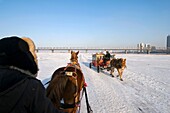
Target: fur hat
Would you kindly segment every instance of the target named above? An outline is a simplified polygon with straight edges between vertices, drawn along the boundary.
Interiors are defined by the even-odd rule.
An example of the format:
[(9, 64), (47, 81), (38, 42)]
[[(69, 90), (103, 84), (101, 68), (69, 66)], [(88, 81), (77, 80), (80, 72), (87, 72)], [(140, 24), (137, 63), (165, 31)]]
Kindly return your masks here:
[(29, 45), (29, 50), (32, 54), (34, 58), (34, 60), (38, 66), (37, 54), (36, 56), (35, 50), (36, 48), (34, 43), (30, 38), (26, 37), (22, 37), (21, 39), (23, 39), (26, 43), (27, 41), (28, 47)]
[(27, 70), (33, 74), (36, 74), (38, 72), (38, 68), (33, 56), (29, 50), (29, 46), (28, 46), (27, 42), (26, 42), (20, 38), (15, 36), (11, 36), (13, 37), (7, 37), (0, 40), (0, 65), (5, 66), (14, 66), (24, 70)]

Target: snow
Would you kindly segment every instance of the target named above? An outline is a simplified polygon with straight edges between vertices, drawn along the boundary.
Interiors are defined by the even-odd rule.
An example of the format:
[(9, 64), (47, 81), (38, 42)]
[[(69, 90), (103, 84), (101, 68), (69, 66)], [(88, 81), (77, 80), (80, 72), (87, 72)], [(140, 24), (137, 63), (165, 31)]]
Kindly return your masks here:
[[(87, 85), (87, 93), (90, 105), (94, 113), (170, 113), (170, 55), (163, 55), (141, 54), (116, 54), (116, 58), (127, 58), (127, 67), (124, 71), (123, 76), (124, 81), (120, 81), (118, 77), (111, 77), (108, 71), (104, 70), (98, 74), (95, 67), (89, 68), (89, 64), (92, 58), (90, 53), (79, 53), (79, 62), (86, 80)], [(41, 80), (44, 85), (50, 78), (52, 74), (56, 69), (60, 67), (65, 66), (70, 62), (70, 53), (38, 53), (39, 69), (39, 73), (37, 78)], [(87, 113), (85, 99), (85, 95), (81, 101), (81, 106), (80, 113)], [(118, 71), (115, 71), (116, 76)]]

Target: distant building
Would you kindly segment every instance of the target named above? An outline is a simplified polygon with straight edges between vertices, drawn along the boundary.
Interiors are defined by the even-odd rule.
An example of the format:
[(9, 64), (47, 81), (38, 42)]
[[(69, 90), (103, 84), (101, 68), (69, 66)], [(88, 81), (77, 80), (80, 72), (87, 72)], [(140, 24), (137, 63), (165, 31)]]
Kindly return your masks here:
[(149, 44), (139, 43), (138, 45), (137, 43), (138, 52), (142, 53), (145, 52), (150, 52), (151, 48), (151, 45)]
[(144, 43), (140, 43), (139, 45), (140, 49), (140, 52), (145, 52), (143, 51), (144, 47)]
[(167, 53), (170, 53), (170, 35), (168, 35), (167, 38)]
[(156, 52), (156, 46), (151, 46), (151, 50), (152, 52)]

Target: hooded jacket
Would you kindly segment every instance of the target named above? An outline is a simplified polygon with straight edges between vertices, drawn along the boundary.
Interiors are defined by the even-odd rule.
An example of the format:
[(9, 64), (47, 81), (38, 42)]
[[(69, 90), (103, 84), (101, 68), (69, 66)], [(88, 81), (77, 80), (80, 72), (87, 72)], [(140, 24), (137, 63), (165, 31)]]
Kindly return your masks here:
[(0, 67), (0, 113), (58, 113), (60, 112), (56, 110), (49, 99), (45, 96), (45, 89), (40, 81), (33, 77), (25, 73), (18, 71), (20, 70), (13, 69), (10, 67)]
[(51, 102), (46, 96), (45, 93), (45, 89), (41, 82), (37, 79), (35, 78), (35, 74), (36, 74), (38, 70), (37, 65), (34, 60), (33, 56), (29, 50), (29, 47), (27, 43), (23, 40), (17, 37), (9, 37), (0, 40), (0, 113), (60, 113), (59, 111), (55, 109), (55, 108)]

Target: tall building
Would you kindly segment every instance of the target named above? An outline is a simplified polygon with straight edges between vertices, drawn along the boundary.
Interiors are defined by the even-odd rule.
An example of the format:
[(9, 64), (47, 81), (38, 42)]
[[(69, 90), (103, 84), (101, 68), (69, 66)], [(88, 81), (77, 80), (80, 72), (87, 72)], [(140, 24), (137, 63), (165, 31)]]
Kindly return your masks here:
[(150, 52), (151, 48), (151, 45), (150, 44), (140, 43), (138, 45), (137, 43), (138, 52), (142, 52), (140, 53), (146, 52)]
[(170, 50), (170, 35), (168, 35), (167, 38), (167, 50), (169, 48)]
[(167, 38), (167, 53), (170, 53), (170, 35), (168, 35)]

